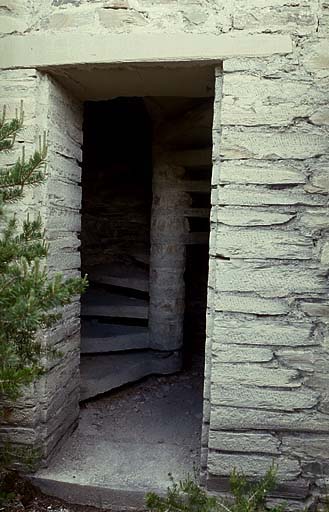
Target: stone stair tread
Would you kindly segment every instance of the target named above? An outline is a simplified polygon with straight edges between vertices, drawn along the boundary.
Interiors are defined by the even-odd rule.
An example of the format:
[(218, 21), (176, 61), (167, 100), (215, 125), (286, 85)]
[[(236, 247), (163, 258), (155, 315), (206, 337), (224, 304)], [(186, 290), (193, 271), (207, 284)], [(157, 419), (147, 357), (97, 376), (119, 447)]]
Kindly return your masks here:
[(148, 375), (155, 374), (168, 374), (173, 373), (179, 370), (181, 366), (180, 356), (176, 353), (163, 353), (149, 350), (147, 351), (133, 352), (127, 353), (86, 356), (81, 357), (80, 369), (81, 383), (80, 396), (81, 400), (85, 400), (119, 387), (125, 384), (136, 381)]
[(81, 312), (82, 316), (95, 316), (108, 317), (125, 318), (148, 319), (148, 301), (144, 299), (129, 297), (108, 292), (105, 290), (90, 287), (82, 297)]
[(115, 351), (120, 351), (138, 349), (144, 349), (149, 347), (149, 333), (147, 327), (126, 325), (108, 324), (95, 321), (89, 321), (83, 320), (81, 327), (81, 354), (94, 353), (101, 353)]
[(148, 292), (149, 286), (149, 278), (147, 270), (134, 265), (123, 265), (116, 263), (112, 264), (102, 264), (96, 265), (87, 269), (87, 273), (91, 282), (105, 284), (132, 289), (145, 292)]
[(149, 252), (147, 253), (139, 251), (135, 251), (130, 253), (131, 256), (136, 262), (141, 263), (144, 265), (148, 266), (150, 262), (150, 254)]

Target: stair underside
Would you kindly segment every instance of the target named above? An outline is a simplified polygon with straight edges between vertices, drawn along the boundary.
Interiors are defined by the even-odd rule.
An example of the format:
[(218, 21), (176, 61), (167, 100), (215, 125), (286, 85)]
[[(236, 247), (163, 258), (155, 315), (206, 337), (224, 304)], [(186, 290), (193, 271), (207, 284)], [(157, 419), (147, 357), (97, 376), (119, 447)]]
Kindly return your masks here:
[(128, 265), (124, 266), (119, 264), (113, 264), (109, 265), (105, 264), (99, 264), (87, 269), (87, 273), (91, 282), (132, 289), (144, 292), (148, 292), (149, 286), (149, 280), (148, 271), (136, 266)]
[(162, 353), (150, 351), (145, 351), (141, 352), (127, 353), (91, 356), (83, 356), (81, 359), (80, 369), (81, 377), (81, 390), (80, 399), (85, 400), (106, 392), (126, 384), (140, 379), (148, 375), (155, 374), (169, 374), (179, 370), (181, 366), (180, 356), (176, 353)]
[(149, 336), (147, 327), (125, 325), (107, 324), (94, 321), (83, 320), (81, 328), (81, 354), (94, 353), (101, 353), (115, 351), (121, 351), (148, 348), (149, 346)]
[(148, 301), (143, 299), (138, 299), (110, 293), (105, 290), (90, 287), (83, 297), (81, 307), (81, 316), (106, 317), (141, 319), (148, 319)]

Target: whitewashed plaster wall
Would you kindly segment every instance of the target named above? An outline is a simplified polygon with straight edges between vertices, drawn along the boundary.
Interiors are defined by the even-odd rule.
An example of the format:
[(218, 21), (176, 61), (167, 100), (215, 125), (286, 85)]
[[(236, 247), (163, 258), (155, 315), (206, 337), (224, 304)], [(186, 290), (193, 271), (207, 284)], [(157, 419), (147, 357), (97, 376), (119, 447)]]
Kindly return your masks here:
[[(223, 490), (227, 485), (227, 477), (234, 466), (253, 476), (262, 475), (274, 459), (278, 465), (281, 484), (277, 495), (310, 504), (324, 490), (329, 478), (329, 380), (328, 376), (329, 342), (329, 311), (328, 288), (329, 253), (328, 172), (329, 150), (328, 124), (329, 54), (329, 2), (324, 0), (137, 0), (89, 1), (67, 0), (4, 0), (0, 3), (1, 27), (7, 39), (14, 34), (48, 33), (83, 34), (135, 33), (196, 34), (285, 34), (291, 37), (294, 50), (290, 53), (260, 58), (230, 58), (223, 61), (223, 72), (217, 72), (215, 100), (213, 198), (210, 258), (207, 353), (202, 465), (204, 481), (211, 490)], [(7, 86), (5, 99), (22, 97), (10, 88), (13, 78), (31, 88), (27, 95), (34, 104), (34, 112), (40, 112), (35, 88), (45, 81), (65, 99), (66, 92), (45, 78), (33, 81), (34, 71), (3, 71), (2, 84)], [(74, 231), (79, 229), (77, 209), (73, 206), (72, 225), (64, 236), (70, 248), (75, 239)], [(74, 114), (68, 114), (69, 107), (61, 109), (70, 124), (77, 111), (70, 99)], [(75, 135), (69, 145), (75, 159), (79, 138)], [(57, 221), (53, 221), (54, 245), (62, 243), (56, 239)], [(62, 173), (60, 187), (71, 187)], [(61, 195), (56, 181), (55, 206)], [(39, 416), (35, 415), (33, 429), (39, 429)], [(54, 266), (61, 266), (54, 250)], [(79, 180), (74, 166), (72, 181)], [(69, 268), (77, 268), (78, 262), (69, 264)], [(17, 436), (22, 435), (17, 423)]]

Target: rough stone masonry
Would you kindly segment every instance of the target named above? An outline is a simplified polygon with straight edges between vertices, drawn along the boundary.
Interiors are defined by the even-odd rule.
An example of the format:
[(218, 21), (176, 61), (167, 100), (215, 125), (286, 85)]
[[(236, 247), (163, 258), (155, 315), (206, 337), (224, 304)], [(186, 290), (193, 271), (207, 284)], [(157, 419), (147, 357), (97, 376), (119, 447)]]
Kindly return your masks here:
[[(274, 459), (278, 465), (280, 484), (277, 497), (309, 505), (324, 493), (329, 480), (329, 301), (328, 297), (329, 235), (328, 195), (329, 191), (329, 106), (329, 4), (327, 0), (73, 0), (3, 0), (0, 4), (1, 49), (11, 49), (1, 56), (1, 103), (7, 103), (12, 111), (24, 99), (27, 125), (19, 140), (32, 149), (40, 133), (47, 128), (49, 144), (48, 182), (41, 189), (29, 192), (22, 206), (22, 212), (32, 207), (43, 212), (51, 249), (49, 268), (73, 274), (79, 269), (78, 236), (80, 225), (80, 176), (82, 111), (81, 101), (54, 80), (46, 67), (48, 54), (50, 67), (56, 64), (56, 53), (64, 49), (51, 44), (52, 38), (62, 41), (79, 40), (82, 46), (88, 37), (133, 36), (151, 35), (159, 39), (169, 35), (174, 44), (177, 40), (177, 53), (184, 52), (180, 42), (187, 36), (213, 35), (212, 41), (229, 41), (216, 70), (216, 88), (214, 105), (212, 201), (202, 464), (203, 481), (209, 490), (221, 491), (227, 487), (227, 477), (234, 466), (253, 477), (263, 474)], [(49, 373), (31, 388), (1, 428), (1, 434), (20, 444), (33, 444), (41, 447), (45, 462), (75, 424), (78, 415), (79, 359), (79, 307), (78, 302), (65, 310), (65, 321), (45, 336), (45, 343), (61, 348), (62, 359), (48, 362)], [(236, 44), (246, 36), (249, 46)], [(12, 154), (5, 157), (11, 161), (18, 155)], [(198, 59), (202, 59), (204, 48), (200, 48)]]

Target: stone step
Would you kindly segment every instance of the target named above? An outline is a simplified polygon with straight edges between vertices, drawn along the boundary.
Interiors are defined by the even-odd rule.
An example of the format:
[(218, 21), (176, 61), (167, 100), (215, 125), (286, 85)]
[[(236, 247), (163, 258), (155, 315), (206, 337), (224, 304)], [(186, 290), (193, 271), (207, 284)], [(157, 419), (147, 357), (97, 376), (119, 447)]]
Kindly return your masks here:
[(90, 321), (83, 319), (81, 326), (81, 354), (111, 352), (138, 349), (145, 349), (149, 347), (149, 335), (148, 328), (140, 326), (120, 325), (103, 323), (96, 321)]
[(90, 287), (82, 297), (81, 312), (81, 316), (87, 316), (117, 318), (148, 319), (148, 301), (144, 299), (134, 298), (129, 297), (107, 292), (106, 290), (98, 289), (94, 287)]
[[(46, 494), (59, 498), (69, 503), (93, 506), (87, 510), (140, 511), (145, 510), (145, 494), (152, 491), (158, 494), (165, 495), (167, 488), (170, 484), (168, 473), (173, 473), (177, 479), (185, 479), (188, 475), (193, 473), (193, 463), (198, 464), (198, 452), (192, 449), (188, 441), (181, 443), (168, 442), (166, 436), (159, 442), (150, 442), (146, 432), (139, 442), (129, 441), (120, 442), (82, 432), (79, 427), (73, 434), (59, 454), (52, 458), (49, 467), (40, 469), (36, 474), (30, 476), (32, 483)], [(150, 410), (149, 415), (150, 430), (158, 427)], [(56, 508), (57, 512), (74, 510), (70, 507)], [(174, 418), (164, 416), (162, 423), (165, 424)], [(131, 415), (128, 409), (126, 415)], [(89, 425), (90, 431), (94, 425)], [(186, 415), (189, 420), (191, 415)]]
[(147, 375), (158, 374), (171, 374), (181, 369), (181, 355), (177, 352), (156, 352), (150, 350), (146, 351), (90, 356), (81, 356), (80, 371), (81, 385), (80, 394), (81, 400), (85, 400), (114, 389), (120, 387), (125, 384), (139, 380)]
[(126, 288), (132, 289), (144, 292), (148, 292), (149, 286), (149, 276), (147, 270), (133, 265), (123, 265), (116, 263), (112, 264), (102, 264), (87, 268), (86, 271), (91, 282)]
[(134, 263), (141, 264), (148, 266), (150, 261), (150, 247), (146, 250), (141, 250), (137, 249), (137, 250), (132, 247), (130, 251), (129, 250), (129, 255), (132, 259)]

